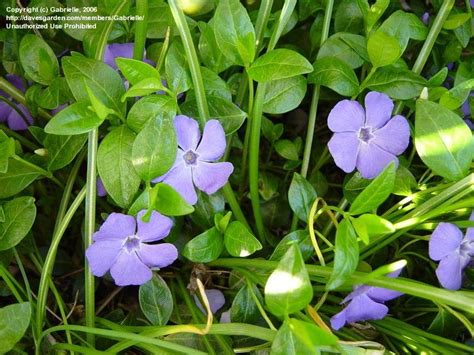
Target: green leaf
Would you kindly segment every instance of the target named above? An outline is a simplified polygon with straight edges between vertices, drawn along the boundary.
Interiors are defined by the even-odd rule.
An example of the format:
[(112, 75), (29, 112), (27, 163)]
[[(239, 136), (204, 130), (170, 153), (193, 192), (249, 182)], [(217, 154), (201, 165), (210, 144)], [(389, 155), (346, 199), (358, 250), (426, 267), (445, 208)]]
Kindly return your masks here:
[(363, 214), (357, 218), (352, 220), (353, 227), (361, 239), (365, 244), (369, 244), (371, 237), (377, 237), (386, 234), (393, 233), (395, 230), (394, 226), (387, 220), (374, 214)]
[(318, 53), (317, 59), (329, 57), (338, 59), (349, 65), (353, 69), (357, 68), (363, 65), (365, 61), (369, 61), (367, 50), (367, 45), (365, 37), (359, 35), (347, 33), (336, 33), (328, 38), (324, 43)]
[(10, 158), (8, 164), (8, 169), (6, 173), (0, 173), (0, 199), (2, 199), (13, 196), (21, 191), (31, 184), (38, 177), (42, 175), (38, 170), (34, 169), (28, 164), (23, 161)]
[(232, 322), (237, 323), (245, 323), (254, 324), (260, 317), (260, 313), (258, 309), (257, 305), (252, 294), (252, 292), (262, 305), (263, 303), (263, 298), (259, 290), (255, 285), (251, 285), (245, 284), (238, 292), (233, 300), (232, 305), (230, 309), (230, 317)]
[(36, 217), (36, 207), (34, 203), (35, 201), (33, 197), (18, 197), (4, 204), (3, 209), (5, 217), (5, 221), (0, 224), (0, 251), (9, 249), (19, 244), (24, 237), (25, 237), (32, 227)]
[(357, 268), (359, 260), (359, 248), (357, 240), (357, 236), (352, 226), (348, 220), (344, 219), (339, 223), (336, 233), (334, 265), (332, 274), (326, 285), (326, 290), (333, 290), (345, 283), (346, 281), (353, 273)]
[(8, 137), (3, 140), (2, 141), (0, 136), (0, 173), (6, 173), (8, 170), (9, 158), (14, 156), (15, 154), (15, 140), (12, 138), (8, 138)]
[(87, 58), (81, 55), (75, 54), (71, 57), (64, 57), (62, 60), (62, 66), (67, 82), (76, 101), (89, 102), (89, 96), (85, 85), (87, 85), (98, 99), (107, 107), (122, 115), (125, 113), (125, 104), (120, 101), (121, 97), (125, 92), (123, 81), (118, 72), (106, 64), (100, 61)]
[(161, 80), (160, 75), (156, 69), (149, 64), (139, 60), (124, 58), (119, 57), (115, 59), (117, 65), (121, 72), (131, 85), (134, 85), (146, 79), (151, 78)]
[(367, 43), (367, 47), (368, 53), (370, 60), (374, 67), (381, 67), (389, 65), (395, 62), (402, 54), (402, 50), (397, 40), (393, 37), (388, 35), (381, 30), (377, 30), (370, 36)]
[(369, 212), (375, 209), (387, 199), (392, 192), (394, 187), (396, 172), (395, 164), (392, 161), (356, 198), (349, 209), (350, 214), (356, 215)]
[(68, 106), (53, 117), (47, 124), (44, 129), (46, 133), (58, 135), (77, 135), (86, 133), (98, 127), (102, 124), (103, 120), (98, 117), (94, 111), (90, 110), (88, 102), (77, 102)]
[[(227, 101), (232, 102), (232, 93), (230, 89), (228, 84), (223, 80), (216, 73), (209, 69), (205, 67), (201, 67), (201, 71), (203, 78), (203, 82), (204, 90), (207, 96), (214, 96), (221, 97)], [(187, 96), (193, 95), (190, 91)]]
[(85, 85), (89, 98), (91, 105), (89, 108), (90, 109), (95, 112), (95, 113), (99, 119), (103, 121), (110, 115), (116, 114), (114, 110), (109, 108), (108, 107), (104, 105), (104, 103), (100, 101), (100, 99), (96, 97), (94, 93), (89, 86), (88, 86), (86, 82)]
[(217, 213), (214, 216), (214, 225), (221, 233), (225, 233), (226, 230), (229, 224), (230, 220), (232, 216), (232, 212), (229, 211), (224, 215)]
[(180, 42), (173, 42), (169, 48), (167, 54), (165, 61), (165, 74), (166, 72), (167, 85), (171, 91), (172, 91), (176, 94), (182, 93), (186, 91), (190, 88), (192, 83), (190, 75), (188, 71), (188, 65), (184, 49)]
[(150, 119), (142, 130), (137, 136), (133, 145), (132, 152), (132, 162), (139, 176), (145, 181), (149, 181), (166, 173), (172, 166), (175, 160), (177, 149), (177, 141), (171, 115), (165, 113), (153, 119)]
[(194, 238), (186, 244), (181, 254), (193, 262), (205, 263), (210, 262), (218, 258), (222, 252), (224, 248), (224, 244), (222, 234), (218, 231), (216, 227), (213, 227), (208, 230)]
[(465, 122), (457, 115), (448, 109), (438, 104), (425, 100), (419, 99), (416, 104), (415, 131), (415, 146), (418, 153), (423, 162), (437, 175), (451, 181), (456, 181), (468, 174), (470, 165), (474, 155), (474, 146), (471, 131)]
[(370, 32), (373, 27), (384, 13), (388, 6), (390, 2), (390, 0), (376, 0), (376, 1), (370, 8), (367, 12), (366, 23), (366, 29), (367, 29), (366, 33), (370, 33)]
[(308, 231), (306, 230), (297, 230), (288, 234), (282, 239), (280, 241), (275, 248), (269, 260), (280, 260), (286, 252), (291, 244), (297, 244), (301, 252), (302, 256), (305, 261), (309, 259), (314, 253), (314, 249), (311, 242)]
[(229, 225), (225, 231), (224, 238), (224, 242), (226, 249), (231, 256), (238, 257), (246, 257), (253, 254), (255, 252), (262, 249), (262, 245), (247, 229), (242, 223), (238, 221), (234, 221)]
[(344, 96), (354, 96), (358, 94), (359, 90), (359, 81), (353, 69), (344, 62), (336, 58), (326, 57), (317, 60), (314, 64), (314, 70), (308, 77), (308, 82), (313, 84), (325, 86)]
[(367, 9), (361, 8), (357, 1), (349, 0), (343, 0), (339, 5), (336, 12), (335, 17), (335, 32), (345, 32), (358, 33), (363, 32), (364, 26), (364, 14)]
[(123, 208), (127, 208), (132, 202), (140, 186), (140, 178), (137, 174), (132, 163), (132, 149), (136, 134), (124, 125), (123, 125), (109, 132), (99, 146), (97, 154), (97, 168), (105, 188), (108, 193), (117, 205)]
[(160, 79), (159, 79), (153, 77), (151, 78), (144, 79), (134, 85), (123, 95), (121, 100), (124, 101), (130, 97), (145, 96), (159, 91), (166, 90)]
[(169, 6), (163, 1), (152, 1), (154, 2), (149, 2), (149, 6), (147, 24), (147, 38), (156, 38), (160, 39), (165, 38), (168, 28), (170, 28), (172, 34), (177, 32)]
[(23, 302), (25, 303), (13, 304), (0, 308), (0, 347), (1, 351), (6, 353), (13, 349), (16, 344), (20, 341), (28, 328), (31, 317), (31, 306), (29, 302)]
[(53, 171), (58, 170), (68, 165), (77, 155), (84, 145), (87, 139), (87, 135), (60, 136), (52, 134), (54, 135), (47, 135), (43, 142), (44, 146), (48, 151), (47, 159), (48, 161), (48, 170)]
[(167, 112), (172, 117), (174, 117), (176, 113), (176, 101), (168, 95), (150, 95), (140, 99), (133, 105), (128, 113), (127, 120), (127, 125), (137, 133), (141, 131), (147, 122), (153, 118), (155, 118), (163, 112)]
[(313, 291), (309, 277), (299, 248), (294, 244), (292, 244), (268, 279), (265, 286), (265, 301), (269, 310), (275, 315), (279, 317), (287, 316), (287, 315), (301, 310), (311, 302), (313, 295)]
[(291, 141), (287, 139), (282, 139), (284, 140), (280, 140), (275, 143), (275, 149), (278, 154), (284, 158), (289, 160), (298, 161), (299, 159), (299, 154), (298, 149), (295, 144)]
[(150, 191), (150, 206), (157, 211), (165, 215), (170, 216), (181, 216), (189, 214), (194, 212), (194, 207), (187, 203), (181, 195), (169, 185), (164, 183), (157, 183)]
[(467, 13), (459, 13), (455, 14), (450, 14), (446, 20), (443, 24), (443, 28), (449, 30), (453, 30), (463, 25), (463, 24), (471, 19), (471, 14)]
[(243, 66), (248, 66), (253, 62), (255, 55), (255, 32), (251, 21), (245, 8), (239, 0), (221, 0), (216, 8), (213, 21), (214, 29), (217, 45), (224, 55), (233, 63)]
[(294, 76), (294, 77), (273, 81), (266, 87), (263, 105), (263, 112), (273, 114), (280, 114), (288, 112), (298, 107), (304, 99), (307, 89), (306, 79), (302, 76)]
[(390, 37), (397, 40), (402, 53), (404, 52), (408, 44), (410, 38), (417, 40), (425, 40), (428, 33), (428, 29), (417, 15), (400, 10), (398, 10), (391, 14), (388, 19), (387, 18), (377, 31), (381, 31)]
[(248, 71), (249, 76), (254, 80), (258, 82), (265, 82), (288, 78), (295, 76), (312, 72), (313, 68), (310, 62), (303, 56), (297, 52), (289, 49), (275, 49), (259, 57), (251, 66)]
[(313, 186), (304, 178), (298, 173), (294, 173), (293, 178), (288, 191), (288, 200), (291, 208), (294, 213), (303, 221), (307, 221), (311, 207), (317, 197), (317, 194)]
[(173, 310), (173, 298), (170, 290), (165, 281), (158, 275), (154, 274), (151, 280), (139, 287), (139, 301), (140, 307), (143, 313), (153, 326), (163, 326), (167, 324)]
[(293, 318), (285, 320), (285, 321), (278, 331), (272, 345), (271, 351), (271, 355), (304, 354), (321, 354), (321, 346), (329, 346), (337, 344), (338, 338), (333, 334), (322, 329), (311, 323), (298, 320)]
[(394, 189), (392, 193), (396, 195), (403, 196), (410, 196), (415, 188), (416, 189), (418, 185), (416, 180), (410, 170), (400, 165), (397, 170), (396, 175)]
[(470, 79), (463, 82), (455, 86), (447, 92), (441, 96), (439, 103), (443, 106), (449, 109), (453, 110), (458, 108), (462, 106), (466, 101), (474, 88), (474, 79)]
[[(207, 97), (209, 112), (209, 119), (214, 119), (219, 120), (223, 127), (226, 135), (232, 134), (239, 129), (245, 120), (246, 116), (246, 113), (233, 103), (219, 96), (208, 96)], [(182, 113), (192, 117), (199, 117), (197, 105), (195, 97), (193, 96), (188, 99), (181, 107)]]
[(385, 93), (393, 99), (402, 100), (406, 100), (417, 97), (419, 96), (423, 88), (428, 85), (426, 80), (419, 75), (409, 70), (391, 67), (378, 68), (365, 84), (365, 85), (372, 90)]
[(198, 45), (200, 56), (203, 62), (208, 68), (216, 73), (219, 73), (227, 69), (232, 65), (232, 61), (231, 61), (224, 55), (222, 50), (219, 49), (216, 38), (213, 23), (213, 19), (208, 23), (202, 22), (198, 23), (201, 34)]
[(48, 44), (41, 38), (32, 34), (26, 34), (21, 41), (19, 51), (19, 58), (25, 73), (34, 81), (44, 85), (49, 85), (59, 74), (59, 65), (55, 54)]

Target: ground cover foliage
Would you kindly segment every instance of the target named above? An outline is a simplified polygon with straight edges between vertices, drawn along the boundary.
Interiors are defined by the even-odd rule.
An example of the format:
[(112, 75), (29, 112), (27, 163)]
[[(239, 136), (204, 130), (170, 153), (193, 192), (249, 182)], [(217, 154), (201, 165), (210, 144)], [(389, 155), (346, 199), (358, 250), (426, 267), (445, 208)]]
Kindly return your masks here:
[(0, 352), (15, 354), (45, 353), (210, 354), (297, 354), (472, 353), (474, 328), (474, 194), (472, 121), (474, 76), (472, 1), (324, 0), (35, 0), (21, 4), (33, 14), (36, 8), (48, 9), (43, 15), (55, 15), (60, 7), (76, 7), (75, 17), (92, 11), (104, 20), (77, 22), (83, 27), (35, 31), (3, 28), (0, 32), (2, 66), (0, 88)]

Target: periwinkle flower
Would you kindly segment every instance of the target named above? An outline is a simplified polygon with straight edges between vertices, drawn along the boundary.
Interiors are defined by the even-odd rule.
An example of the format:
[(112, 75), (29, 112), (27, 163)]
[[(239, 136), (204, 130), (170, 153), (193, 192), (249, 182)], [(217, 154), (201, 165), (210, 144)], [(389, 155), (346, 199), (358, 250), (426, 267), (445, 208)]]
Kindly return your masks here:
[(140, 211), (136, 217), (118, 213), (111, 213), (97, 232), (93, 236), (94, 243), (86, 250), (86, 256), (93, 274), (100, 277), (109, 271), (117, 286), (136, 285), (144, 284), (152, 278), (151, 268), (162, 268), (171, 264), (177, 259), (178, 255), (176, 247), (170, 243), (148, 244), (165, 238), (169, 233), (173, 224), (171, 219), (153, 211), (148, 223), (141, 220), (146, 211)]
[[(115, 61), (117, 57), (128, 58), (133, 58), (134, 43), (116, 43), (112, 44), (108, 44), (105, 48), (104, 58), (104, 62), (110, 66), (114, 69), (117, 69), (117, 65)], [(153, 65), (156, 64), (152, 61), (147, 59), (142, 60), (149, 64)]]
[(429, 12), (424, 12), (422, 16), (421, 17), (422, 22), (426, 25), (428, 25), (429, 24), (430, 16)]
[[(225, 298), (223, 293), (220, 290), (216, 289), (206, 289), (205, 292), (212, 313), (214, 314), (225, 305)], [(204, 307), (196, 294), (194, 296), (194, 300), (196, 304), (196, 305), (203, 313), (207, 313)]]
[[(7, 103), (3, 101), (0, 101), (0, 122), (6, 122), (9, 128), (15, 131), (24, 130), (28, 129), (28, 125), (33, 123), (33, 119), (31, 115), (25, 106), (21, 104), (14, 103), (18, 109), (23, 115), (20, 114), (20, 113)], [(8, 74), (4, 77), (20, 91), (24, 93), (26, 89), (24, 86), (21, 78), (15, 75)], [(0, 95), (12, 101), (12, 98), (8, 97), (8, 95), (2, 91), (0, 91)]]
[[(460, 229), (452, 223), (440, 223), (435, 229), (429, 241), (429, 255), (431, 259), (440, 262), (435, 272), (440, 283), (444, 288), (452, 290), (458, 290), (461, 286), (462, 282), (463, 270), (473, 261), (474, 253), (474, 228), (468, 228), (464, 237)], [(471, 215), (470, 220), (474, 220), (474, 211)]]
[(328, 118), (328, 126), (334, 133), (328, 144), (328, 148), (337, 166), (347, 173), (352, 172), (356, 167), (364, 179), (371, 179), (375, 177), (392, 161), (398, 164), (397, 156), (403, 153), (409, 145), (410, 130), (408, 122), (404, 117), (397, 115), (391, 118), (394, 105), (392, 101), (387, 95), (377, 92), (369, 92), (365, 98), (365, 110), (356, 100), (341, 100), (331, 111)]
[(105, 197), (107, 194), (107, 192), (103, 183), (102, 179), (99, 177), (97, 177), (96, 184), (97, 196), (101, 197)]
[(200, 190), (208, 194), (212, 194), (225, 185), (229, 177), (233, 171), (233, 165), (228, 162), (215, 162), (223, 156), (226, 146), (225, 133), (223, 128), (219, 121), (215, 120), (210, 120), (206, 123), (202, 137), (197, 121), (184, 115), (177, 115), (174, 120), (174, 124), (178, 142), (178, 149), (176, 159), (172, 168), (164, 175), (153, 180), (154, 183), (161, 182), (166, 183), (175, 189), (189, 203), (194, 205), (197, 201), (197, 195), (195, 190), (195, 186)]
[[(348, 304), (342, 311), (334, 315), (330, 320), (331, 326), (334, 330), (338, 330), (343, 327), (346, 323), (354, 323), (359, 321), (376, 320), (383, 319), (388, 313), (388, 307), (383, 303), (396, 298), (402, 295), (404, 293), (383, 288), (375, 287), (365, 285), (355, 286), (353, 293), (352, 291), (340, 304)], [(400, 269), (387, 275), (389, 277), (395, 278), (399, 275), (402, 269)]]

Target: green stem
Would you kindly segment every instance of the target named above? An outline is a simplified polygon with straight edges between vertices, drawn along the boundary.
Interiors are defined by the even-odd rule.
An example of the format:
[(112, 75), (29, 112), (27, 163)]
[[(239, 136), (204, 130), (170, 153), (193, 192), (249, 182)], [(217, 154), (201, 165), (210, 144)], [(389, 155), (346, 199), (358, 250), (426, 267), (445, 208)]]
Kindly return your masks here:
[(196, 52), (191, 34), (184, 15), (180, 7), (176, 5), (176, 0), (169, 0), (168, 2), (175, 22), (177, 26), (187, 57), (191, 75), (193, 82), (195, 91), (197, 106), (198, 106), (200, 123), (203, 128), (209, 117), (209, 113), (208, 108), (198, 57)]
[[(423, 283), (399, 277), (395, 279), (382, 276), (378, 276), (367, 280), (367, 284), (371, 286), (386, 288), (425, 299), (427, 300), (449, 305), (472, 314), (474, 314), (474, 304), (471, 298), (460, 293), (437, 288)], [(273, 271), (278, 265), (278, 261), (271, 261), (255, 259), (218, 259), (207, 264), (210, 266), (214, 266), (230, 268), (238, 267), (247, 268), (254, 268), (269, 271)], [(327, 279), (332, 275), (333, 271), (331, 267), (306, 264), (306, 268), (310, 276)], [(363, 283), (369, 274), (361, 272), (354, 272), (347, 282), (353, 285)]]
[[(44, 263), (38, 290), (38, 296), (36, 318), (37, 333), (41, 335), (48, 293), (48, 283), (53, 268), (56, 255), (59, 244), (73, 216), (85, 198), (86, 190), (84, 187), (79, 193), (71, 205), (53, 236), (49, 250)], [(40, 350), (40, 338), (37, 345), (37, 354)]]
[(3, 124), (0, 124), (0, 129), (10, 137), (11, 137), (19, 141), (24, 147), (28, 148), (33, 151), (40, 148), (39, 146), (32, 142), (22, 135), (10, 129)]
[(145, 46), (147, 30), (148, 14), (148, 0), (136, 0), (136, 16), (144, 16), (144, 19), (136, 22), (135, 27), (135, 37), (133, 53), (133, 58), (137, 60), (143, 60), (144, 55), (145, 51)]
[(271, 10), (273, 5), (273, 0), (262, 0), (259, 10), (258, 14), (255, 28), (256, 38), (256, 53), (258, 53), (263, 44), (264, 36), (268, 21), (271, 14)]
[[(420, 74), (427, 61), (430, 54), (437, 38), (441, 30), (453, 7), (455, 0), (444, 0), (424, 43), (416, 60), (413, 66), (412, 71), (417, 74)], [(399, 101), (397, 104), (394, 111), (394, 115), (400, 114), (403, 108), (403, 102)]]
[(12, 157), (16, 160), (19, 161), (33, 169), (37, 171), (58, 185), (59, 187), (64, 188), (64, 185), (50, 172), (16, 155)]
[(222, 189), (222, 190), (227, 201), (233, 213), (235, 218), (240, 222), (245, 225), (250, 232), (252, 232), (252, 230), (245, 216), (242, 211), (233, 191), (229, 183), (227, 183)]
[(22, 303), (24, 301), (23, 300), (13, 281), (11, 281), (15, 279), (8, 277), (10, 276), (9, 272), (5, 266), (1, 263), (0, 264), (0, 275), (4, 281), (7, 287), (8, 287), (18, 303)]

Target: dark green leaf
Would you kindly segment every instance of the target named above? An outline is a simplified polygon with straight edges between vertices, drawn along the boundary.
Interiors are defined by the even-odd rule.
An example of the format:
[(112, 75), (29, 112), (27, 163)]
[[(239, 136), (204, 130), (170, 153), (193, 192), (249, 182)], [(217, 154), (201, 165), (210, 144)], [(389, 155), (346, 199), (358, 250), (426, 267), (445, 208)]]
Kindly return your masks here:
[(155, 118), (163, 112), (167, 112), (172, 118), (176, 113), (176, 103), (174, 99), (166, 95), (150, 95), (140, 99), (133, 105), (128, 113), (127, 120), (127, 125), (137, 133), (141, 131), (145, 125), (150, 119)]
[(255, 252), (262, 249), (262, 245), (247, 229), (242, 223), (238, 221), (234, 221), (229, 225), (225, 231), (224, 238), (224, 243), (227, 250), (231, 256), (238, 257), (246, 257), (253, 254)]
[(294, 173), (294, 175), (290, 187), (288, 191), (288, 200), (291, 208), (298, 218), (304, 221), (307, 221), (311, 207), (317, 197), (317, 194), (313, 186), (304, 178), (298, 173)]
[(290, 78), (272, 81), (266, 88), (263, 106), (263, 112), (273, 114), (279, 114), (288, 112), (298, 107), (301, 103), (305, 96), (307, 88), (306, 79), (302, 76), (296, 76)]
[(426, 80), (418, 74), (416, 74), (409, 70), (403, 70), (398, 68), (388, 67), (384, 67), (376, 70), (366, 83), (366, 86), (372, 90), (385, 93), (393, 99), (402, 100), (410, 99), (419, 96), (422, 90), (427, 84)]
[(295, 243), (299, 246), (302, 256), (305, 261), (309, 259), (314, 253), (314, 249), (311, 242), (308, 231), (304, 230), (297, 230), (288, 234), (278, 243), (269, 259), (272, 260), (280, 260), (286, 252), (291, 244)]
[(352, 68), (340, 59), (328, 57), (318, 59), (314, 64), (314, 70), (308, 77), (308, 82), (314, 84), (325, 86), (330, 88), (343, 96), (354, 96), (358, 94), (359, 90), (359, 81)]
[(171, 292), (166, 283), (159, 275), (154, 274), (151, 280), (139, 287), (139, 302), (141, 310), (152, 325), (159, 326), (166, 325), (170, 317), (173, 310), (173, 298)]
[(48, 44), (41, 38), (32, 34), (27, 34), (22, 39), (19, 51), (20, 60), (23, 68), (28, 76), (35, 81), (44, 85), (49, 85), (59, 74), (59, 65), (55, 54)]
[(318, 53), (317, 59), (319, 59), (327, 57), (339, 59), (354, 69), (360, 67), (366, 61), (368, 61), (367, 44), (364, 36), (347, 33), (336, 33), (327, 39), (322, 46)]
[(61, 136), (52, 134), (54, 135), (47, 135), (44, 141), (44, 145), (48, 152), (47, 158), (48, 160), (48, 170), (53, 171), (58, 170), (68, 165), (76, 156), (84, 145), (87, 139), (87, 135)]
[(10, 158), (8, 164), (8, 169), (6, 173), (0, 173), (0, 200), (14, 195), (21, 191), (31, 184), (36, 178), (42, 175), (42, 174), (25, 162)]
[(3, 209), (5, 217), (5, 221), (0, 224), (0, 251), (9, 249), (17, 245), (27, 234), (30, 230), (35, 220), (36, 212), (35, 200), (31, 197), (18, 197), (4, 204)]
[(0, 348), (2, 352), (8, 352), (13, 349), (16, 344), (20, 341), (28, 328), (31, 316), (31, 307), (30, 303), (26, 302), (25, 303), (13, 304), (4, 307), (0, 309)]
[(260, 315), (258, 308), (253, 296), (252, 297), (252, 292), (262, 305), (263, 303), (263, 298), (258, 288), (254, 285), (249, 286), (246, 283), (239, 291), (236, 295), (232, 303), (230, 311), (230, 317), (232, 322), (237, 323), (246, 323), (253, 324), (259, 319)]
[(278, 154), (284, 158), (290, 160), (297, 161), (299, 158), (299, 154), (298, 149), (295, 144), (291, 141), (286, 139), (282, 139), (284, 140), (280, 140), (275, 143), (275, 149)]
[(201, 32), (201, 35), (199, 39), (199, 50), (203, 63), (210, 69), (216, 73), (220, 73), (228, 68), (232, 65), (232, 61), (229, 60), (218, 47), (215, 34), (213, 24), (213, 20), (208, 23), (202, 22), (199, 23), (199, 28)]
[(77, 102), (62, 110), (49, 121), (45, 127), (45, 132), (49, 134), (62, 135), (79, 135), (90, 131), (98, 127), (102, 124), (103, 120), (98, 117), (95, 112), (91, 110), (89, 102)]
[(188, 71), (188, 65), (184, 50), (182, 44), (179, 42), (173, 42), (170, 47), (167, 54), (165, 61), (165, 68), (167, 84), (168, 88), (176, 94), (182, 93), (186, 91), (190, 88), (192, 83), (190, 75)]
[(224, 244), (222, 234), (218, 231), (216, 227), (212, 227), (212, 228), (197, 236), (190, 241), (185, 246), (183, 250), (182, 255), (194, 262), (204, 263), (212, 261), (218, 258), (222, 252), (224, 248)]

